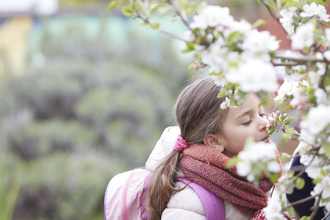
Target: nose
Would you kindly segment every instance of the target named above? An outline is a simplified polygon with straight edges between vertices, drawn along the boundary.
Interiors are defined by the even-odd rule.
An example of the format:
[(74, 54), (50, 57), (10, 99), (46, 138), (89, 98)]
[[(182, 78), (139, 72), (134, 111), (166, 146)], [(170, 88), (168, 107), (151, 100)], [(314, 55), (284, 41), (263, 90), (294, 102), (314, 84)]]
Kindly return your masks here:
[(258, 126), (257, 124), (258, 128), (257, 126), (258, 131), (264, 131), (262, 130), (266, 129), (267, 123), (268, 125), (268, 120), (266, 116), (262, 116), (262, 117), (260, 116), (258, 120)]

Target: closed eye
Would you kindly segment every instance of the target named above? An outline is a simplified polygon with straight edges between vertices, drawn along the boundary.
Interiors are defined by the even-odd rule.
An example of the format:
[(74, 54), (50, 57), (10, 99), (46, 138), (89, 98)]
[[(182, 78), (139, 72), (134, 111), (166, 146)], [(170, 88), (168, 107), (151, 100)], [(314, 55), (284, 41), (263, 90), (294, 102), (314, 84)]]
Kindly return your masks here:
[(266, 114), (264, 113), (260, 113), (259, 116), (262, 117), (266, 116)]
[(252, 122), (251, 118), (250, 120), (242, 124), (244, 125), (248, 125)]

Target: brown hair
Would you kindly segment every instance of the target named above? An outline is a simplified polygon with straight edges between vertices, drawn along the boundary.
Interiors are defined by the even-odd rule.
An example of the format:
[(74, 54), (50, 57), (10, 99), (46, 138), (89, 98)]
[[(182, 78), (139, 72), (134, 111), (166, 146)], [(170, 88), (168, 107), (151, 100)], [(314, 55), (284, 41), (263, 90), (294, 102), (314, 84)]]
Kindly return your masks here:
[[(184, 89), (179, 96), (175, 106), (175, 111), (176, 119), (181, 131), (181, 135), (189, 144), (196, 143), (204, 144), (202, 139), (208, 134), (217, 134), (221, 133), (222, 124), (227, 111), (220, 108), (220, 104), (224, 101), (224, 97), (220, 98), (217, 97), (221, 87), (216, 85), (211, 77), (207, 77), (191, 84)], [(177, 175), (180, 165), (181, 152), (177, 151), (173, 151), (161, 162), (153, 173), (153, 174), (148, 191), (148, 198), (146, 206), (148, 213), (148, 220), (156, 220), (161, 219), (162, 212), (163, 212), (173, 193), (180, 191), (181, 189), (176, 189), (175, 184)]]

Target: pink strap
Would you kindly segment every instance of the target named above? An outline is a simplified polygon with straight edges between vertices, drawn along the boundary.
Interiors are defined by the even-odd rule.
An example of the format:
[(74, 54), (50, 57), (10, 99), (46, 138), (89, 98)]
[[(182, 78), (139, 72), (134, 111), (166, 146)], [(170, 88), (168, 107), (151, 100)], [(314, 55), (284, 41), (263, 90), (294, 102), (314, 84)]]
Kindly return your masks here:
[(184, 183), (189, 185), (196, 193), (200, 199), (204, 208), (207, 220), (224, 220), (226, 219), (224, 201), (203, 187), (196, 183), (189, 180), (190, 179), (184, 178), (178, 178), (177, 180)]
[(129, 220), (128, 216), (127, 201), (127, 197), (128, 187), (131, 179), (135, 172), (136, 171), (132, 171), (128, 178), (127, 179), (124, 186), (122, 193), (122, 197), (121, 208), (123, 220)]
[[(177, 180), (184, 183), (189, 185), (196, 193), (200, 199), (204, 208), (206, 214), (207, 220), (225, 220), (225, 210), (224, 201), (216, 196), (212, 193), (201, 186), (194, 182), (191, 182), (189, 179), (185, 178), (178, 178)], [(141, 204), (141, 217), (142, 219), (146, 219), (148, 217), (148, 213), (145, 209), (145, 202), (144, 202), (142, 203)], [(152, 175), (148, 175), (146, 179), (145, 178), (144, 189), (142, 190), (147, 190), (149, 186)]]

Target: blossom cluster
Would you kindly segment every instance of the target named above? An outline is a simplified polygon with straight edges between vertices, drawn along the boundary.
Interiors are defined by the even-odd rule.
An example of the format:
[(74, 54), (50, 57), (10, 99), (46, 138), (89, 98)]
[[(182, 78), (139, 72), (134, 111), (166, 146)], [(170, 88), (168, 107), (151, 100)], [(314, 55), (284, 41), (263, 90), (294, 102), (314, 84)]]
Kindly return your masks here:
[(229, 83), (239, 85), (239, 90), (246, 92), (255, 92), (262, 91), (273, 92), (278, 89), (277, 77), (275, 69), (271, 63), (271, 54), (279, 48), (279, 42), (267, 31), (260, 32), (245, 20), (237, 21), (230, 15), (229, 8), (210, 5), (203, 9), (201, 13), (193, 17), (193, 21), (190, 25), (191, 30), (187, 30), (186, 39), (195, 42), (202, 39), (207, 47), (202, 50), (201, 55), (201, 62), (209, 68), (209, 71), (215, 80), (216, 84), (223, 86)]
[(276, 146), (271, 143), (257, 142), (259, 143), (252, 142), (248, 142), (245, 147), (243, 152), (242, 150), (237, 156), (239, 160), (237, 164), (237, 173), (242, 176), (246, 176), (249, 181), (253, 181), (259, 179), (262, 175), (266, 174), (275, 173), (279, 173), (281, 169), (278, 159), (279, 159), (276, 150)]
[[(315, 34), (316, 27), (313, 18), (317, 20), (320, 25), (330, 21), (329, 16), (326, 12), (325, 6), (312, 2), (310, 4), (306, 4), (302, 1), (303, 2), (296, 1), (295, 6), (285, 8), (280, 11), (280, 15), (283, 16), (279, 20), (283, 27), (291, 38), (292, 42), (292, 50), (301, 50), (306, 49), (312, 46), (317, 38), (320, 37), (319, 41), (324, 39), (319, 34)], [(325, 41), (329, 44), (329, 29), (327, 28), (326, 30), (322, 31), (321, 35), (326, 33), (326, 37)]]

